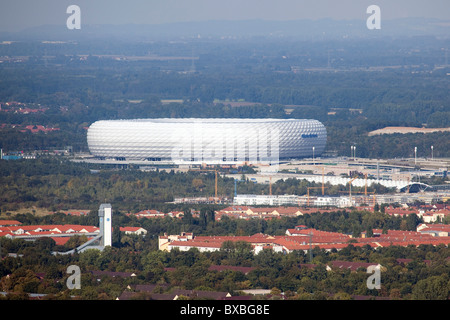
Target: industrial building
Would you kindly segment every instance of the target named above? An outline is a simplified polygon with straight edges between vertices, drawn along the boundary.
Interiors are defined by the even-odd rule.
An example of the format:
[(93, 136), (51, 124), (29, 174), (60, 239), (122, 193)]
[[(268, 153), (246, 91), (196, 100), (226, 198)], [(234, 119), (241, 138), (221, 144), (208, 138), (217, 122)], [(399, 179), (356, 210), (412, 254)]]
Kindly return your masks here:
[(306, 119), (236, 119), (204, 118), (174, 119), (162, 118), (160, 119), (104, 120), (95, 122), (89, 127), (87, 135), (88, 146), (91, 154), (100, 159), (122, 161), (133, 161), (153, 163), (194, 164), (234, 164), (239, 163), (277, 165), (281, 159), (293, 159), (318, 156), (325, 150), (327, 134), (323, 124), (316, 120)]

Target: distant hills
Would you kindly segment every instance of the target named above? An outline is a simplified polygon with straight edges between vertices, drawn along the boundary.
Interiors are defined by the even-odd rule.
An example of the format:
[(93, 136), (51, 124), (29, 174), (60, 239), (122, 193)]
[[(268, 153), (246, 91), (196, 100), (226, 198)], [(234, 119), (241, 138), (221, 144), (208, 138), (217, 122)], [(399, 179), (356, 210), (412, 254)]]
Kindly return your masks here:
[(448, 37), (450, 33), (450, 20), (425, 19), (421, 18), (405, 18), (393, 20), (381, 20), (381, 30), (369, 30), (366, 26), (366, 20), (335, 20), (329, 19), (309, 20), (273, 21), (264, 20), (216, 21), (186, 22), (159, 24), (95, 25), (82, 25), (80, 30), (68, 30), (65, 24), (59, 25), (45, 25), (33, 28), (24, 29), (18, 32), (6, 32), (0, 33), (0, 39), (4, 41), (9, 40), (75, 40), (105, 38), (145, 41), (174, 39), (215, 38), (235, 38), (258, 37), (287, 38), (296, 38), (304, 40), (319, 40), (356, 38), (425, 36)]

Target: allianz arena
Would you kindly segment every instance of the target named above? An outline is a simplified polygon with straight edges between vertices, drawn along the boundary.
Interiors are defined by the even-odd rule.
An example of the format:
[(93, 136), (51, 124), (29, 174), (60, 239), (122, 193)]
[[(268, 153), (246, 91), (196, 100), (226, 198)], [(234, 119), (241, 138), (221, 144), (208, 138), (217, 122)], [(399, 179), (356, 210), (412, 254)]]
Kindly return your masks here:
[(259, 163), (276, 164), (282, 159), (302, 158), (320, 155), (324, 151), (326, 143), (326, 130), (323, 124), (316, 120), (306, 119), (276, 119), (184, 118), (163, 118), (159, 119), (103, 120), (95, 122), (89, 127), (87, 135), (88, 146), (92, 155), (101, 159), (110, 159), (132, 161), (159, 161), (179, 164), (186, 163), (226, 164), (231, 163)]

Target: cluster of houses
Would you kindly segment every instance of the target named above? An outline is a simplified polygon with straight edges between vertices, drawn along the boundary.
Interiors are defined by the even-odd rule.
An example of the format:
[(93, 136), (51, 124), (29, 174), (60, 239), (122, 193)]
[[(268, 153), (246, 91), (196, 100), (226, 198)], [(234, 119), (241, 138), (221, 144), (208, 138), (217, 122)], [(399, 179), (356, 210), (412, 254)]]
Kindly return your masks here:
[[(139, 212), (135, 213), (129, 213), (126, 215), (130, 216), (134, 216), (137, 218), (163, 218), (167, 217), (176, 218), (182, 218), (184, 214), (184, 212), (180, 211), (172, 211), (167, 213), (157, 210), (151, 209), (149, 210), (143, 210)], [(194, 213), (198, 214), (198, 211)]]
[[(52, 238), (57, 245), (64, 245), (69, 240), (71, 236), (77, 235), (81, 236), (84, 235), (88, 237), (88, 239), (92, 238), (100, 232), (99, 227), (95, 226), (66, 224), (64, 225), (24, 225), (20, 222), (15, 220), (0, 220), (0, 237), (6, 237), (12, 239), (26, 239), (31, 240), (46, 237)], [(140, 227), (120, 227), (120, 231), (124, 232), (125, 234), (146, 235), (147, 231)]]
[(28, 132), (35, 133), (42, 132), (46, 133), (54, 131), (59, 131), (60, 129), (61, 128), (48, 127), (41, 125), (27, 125), (25, 126), (17, 124), (9, 124), (3, 123), (1, 124), (0, 125), (0, 129), (6, 129), (8, 128), (17, 129), (21, 132)]
[[(355, 238), (349, 235), (336, 232), (321, 231), (302, 225), (287, 229), (284, 235), (275, 236), (258, 233), (251, 236), (196, 236), (192, 233), (183, 232), (178, 235), (164, 235), (159, 237), (159, 249), (169, 251), (176, 248), (181, 251), (186, 251), (194, 247), (202, 252), (222, 250), (225, 242), (248, 242), (256, 255), (262, 250), (272, 250), (276, 252), (287, 253), (300, 250), (306, 253), (317, 247), (326, 251), (340, 250), (350, 245), (357, 246), (369, 246), (376, 248), (394, 245), (403, 246), (427, 244), (434, 245), (450, 245), (450, 225), (435, 223), (423, 223), (418, 225), (416, 231), (386, 230), (374, 229), (370, 234), (365, 232), (359, 237)], [(197, 299), (218, 300), (249, 300), (254, 299), (256, 295), (263, 295), (268, 298), (275, 293), (268, 289), (244, 290), (238, 295), (228, 292), (224, 292), (193, 290), (184, 290), (170, 287), (166, 282), (157, 284), (129, 285), (117, 298), (117, 300), (131, 300), (138, 299), (161, 300)], [(72, 235), (94, 235), (99, 232), (99, 228), (94, 226), (72, 225), (45, 225), (25, 226), (17, 220), (0, 220), (0, 237), (19, 238), (44, 236), (53, 238), (57, 244), (63, 245)], [(348, 269), (353, 272), (373, 266), (379, 266), (375, 263), (340, 261), (330, 261), (325, 268), (329, 271), (336, 269)], [(101, 281), (106, 277), (136, 277), (137, 273), (129, 272), (90, 271), (97, 281)], [(252, 267), (218, 265), (211, 265), (208, 270), (212, 272), (221, 272), (229, 270), (247, 274), (256, 268)], [(129, 234), (146, 234), (146, 230), (139, 227), (121, 227), (120, 230)], [(316, 268), (315, 264), (300, 264), (299, 268)], [(412, 261), (407, 259), (397, 259), (397, 263), (404, 265)], [(250, 214), (270, 214), (260, 211), (251, 211)], [(174, 272), (176, 268), (165, 268), (165, 272)], [(355, 296), (354, 299), (367, 299), (371, 297), (361, 297)], [(284, 293), (278, 294), (280, 299), (285, 299)], [(71, 212), (75, 214), (85, 214), (85, 212)], [(298, 214), (290, 211), (285, 214)], [(43, 298), (40, 296), (35, 299)]]
[(251, 245), (255, 254), (259, 253), (261, 250), (270, 249), (276, 252), (289, 253), (295, 251), (302, 251), (306, 253), (310, 250), (317, 247), (326, 251), (336, 250), (340, 250), (346, 247), (350, 244), (354, 246), (363, 246), (368, 245), (374, 248), (385, 247), (393, 245), (400, 246), (407, 246), (411, 245), (418, 246), (422, 244), (437, 245), (442, 244), (448, 246), (450, 242), (450, 225), (442, 224), (420, 224), (416, 231), (389, 230), (385, 233), (381, 230), (377, 229), (373, 230), (371, 236), (365, 232), (359, 237), (353, 237), (342, 233), (321, 231), (300, 225), (292, 229), (287, 229), (285, 235), (279, 236), (266, 235), (261, 233), (250, 236), (195, 236), (191, 233), (184, 232), (179, 235), (164, 235), (159, 237), (159, 249), (162, 250), (170, 251), (176, 248), (181, 251), (187, 251), (192, 248), (196, 248), (200, 251), (205, 252), (220, 251), (225, 242), (247, 242)]
[[(14, 102), (10, 102), (0, 103), (0, 112), (19, 114), (34, 114), (41, 113), (45, 112), (49, 108), (38, 106), (30, 108), (27, 104), (19, 102)], [(8, 128), (18, 128), (22, 132), (26, 132), (28, 131), (33, 133), (42, 132), (46, 133), (48, 132), (57, 131), (61, 130), (59, 128), (47, 127), (40, 125), (30, 125), (24, 126), (16, 124), (10, 124), (2, 123), (0, 126), (1, 129)]]
[[(284, 217), (294, 217), (318, 212), (321, 213), (338, 210), (335, 207), (324, 208), (300, 207), (296, 206), (260, 207), (232, 205), (225, 208), (215, 211), (215, 220), (218, 221), (225, 216), (238, 219), (252, 219), (256, 218), (269, 219), (274, 219)], [(415, 214), (426, 223), (440, 222), (450, 215), (450, 208), (443, 204), (435, 204), (431, 205), (427, 205), (407, 207), (399, 207), (389, 206), (384, 209), (387, 214), (395, 216), (403, 216), (411, 214)], [(128, 215), (132, 215), (138, 218), (162, 218), (166, 217), (179, 218), (183, 218), (184, 212), (180, 211), (172, 211), (167, 213), (152, 209), (150, 210), (145, 210), (135, 213), (128, 213)], [(355, 210), (361, 210), (373, 212), (374, 208), (371, 206), (356, 207)], [(191, 209), (192, 217), (198, 217), (199, 211)], [(340, 208), (339, 210), (354, 210), (349, 208)]]
[(14, 113), (17, 114), (31, 114), (42, 113), (44, 112), (49, 109), (46, 107), (42, 107), (39, 105), (35, 106), (37, 107), (30, 108), (27, 104), (13, 101), (11, 102), (0, 103), (0, 112)]
[[(233, 205), (220, 210), (215, 211), (215, 220), (218, 221), (224, 216), (231, 218), (244, 219), (260, 218), (267, 219), (286, 217), (294, 217), (305, 214), (309, 214), (315, 212), (326, 212), (336, 209), (326, 209), (291, 207), (261, 207), (241, 206)], [(148, 210), (143, 210), (136, 213), (128, 213), (127, 216), (134, 216), (138, 218), (162, 218), (166, 217), (181, 218), (185, 215), (183, 211), (171, 211), (166, 213), (158, 210), (150, 209)], [(194, 218), (199, 216), (200, 211), (191, 209), (191, 213)]]
[(46, 127), (42, 125), (28, 125), (19, 131), (24, 132), (30, 131), (28, 132), (35, 133), (42, 132), (46, 133), (54, 131), (59, 131), (60, 129), (61, 128)]
[(415, 214), (419, 217), (422, 218), (425, 223), (430, 223), (443, 221), (446, 217), (450, 216), (450, 206), (443, 204), (434, 204), (430, 205), (425, 205), (402, 207), (396, 207), (390, 206), (385, 208), (385, 213), (395, 216), (405, 216), (411, 214)]
[[(449, 243), (450, 224), (439, 224), (450, 215), (450, 209), (444, 204), (435, 204), (412, 207), (397, 207), (389, 206), (384, 208), (385, 213), (395, 216), (403, 216), (415, 213), (424, 223), (418, 226), (415, 232), (407, 231), (390, 230), (385, 233), (380, 230), (374, 230), (370, 236), (365, 232), (358, 238), (353, 238), (349, 235), (309, 229), (304, 226), (286, 230), (286, 234), (282, 236), (275, 236), (258, 234), (251, 236), (219, 236), (211, 237), (197, 236), (187, 233), (179, 235), (164, 235), (159, 237), (159, 246), (161, 250), (170, 250), (177, 248), (184, 251), (196, 246), (202, 251), (212, 251), (219, 250), (225, 241), (245, 241), (251, 243), (256, 252), (268, 248), (281, 252), (290, 252), (296, 250), (308, 251), (313, 245), (327, 250), (344, 248), (350, 242), (354, 245), (363, 245), (368, 244), (373, 247), (392, 245), (427, 244)], [(92, 238), (99, 233), (99, 228), (95, 226), (71, 225), (45, 225), (23, 226), (20, 222), (13, 220), (0, 220), (0, 237), (32, 239), (40, 237), (49, 237), (54, 239), (59, 246), (66, 243), (71, 235), (85, 235)], [(274, 219), (282, 217), (293, 217), (316, 212), (324, 212), (337, 209), (332, 208), (271, 207), (229, 206), (223, 209), (215, 211), (215, 218), (218, 222), (225, 216), (238, 219), (252, 219), (256, 218), (269, 219)], [(167, 213), (156, 210), (144, 210), (136, 213), (128, 213), (139, 218), (182, 218), (185, 213), (181, 211), (172, 211)], [(145, 235), (148, 231), (139, 227), (121, 227), (120, 230), (128, 234)], [(88, 214), (90, 210), (70, 210), (62, 213), (80, 216)], [(191, 210), (193, 217), (199, 216), (199, 212), (195, 210)], [(365, 207), (358, 209), (372, 211), (374, 207)]]
[[(261, 218), (265, 219), (269, 219), (285, 217), (294, 217), (305, 214), (309, 214), (315, 212), (324, 212), (336, 209), (326, 209), (291, 207), (261, 207), (241, 206), (233, 205), (220, 210), (215, 211), (215, 220), (219, 222), (224, 215), (230, 218), (245, 219)], [(127, 216), (134, 216), (138, 218), (162, 218), (166, 217), (181, 218), (185, 215), (183, 211), (171, 211), (167, 213), (158, 210), (150, 209), (148, 210), (143, 210), (136, 213), (128, 213)], [(200, 211), (191, 209), (191, 213), (194, 218), (199, 216)]]

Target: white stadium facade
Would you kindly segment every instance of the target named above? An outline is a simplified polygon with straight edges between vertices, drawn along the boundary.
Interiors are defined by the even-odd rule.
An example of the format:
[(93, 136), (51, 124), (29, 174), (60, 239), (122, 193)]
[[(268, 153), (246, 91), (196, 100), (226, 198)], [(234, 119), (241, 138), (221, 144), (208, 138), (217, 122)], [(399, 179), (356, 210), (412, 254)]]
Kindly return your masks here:
[(188, 164), (205, 163), (210, 164), (263, 163), (271, 165), (276, 164), (283, 159), (293, 159), (318, 156), (324, 151), (327, 138), (326, 129), (323, 124), (316, 120), (308, 119), (260, 119), (216, 118), (162, 118), (158, 119), (102, 120), (94, 122), (89, 128), (87, 135), (88, 146), (92, 155), (100, 159), (112, 159), (126, 161), (138, 161), (165, 162), (177, 164)]

